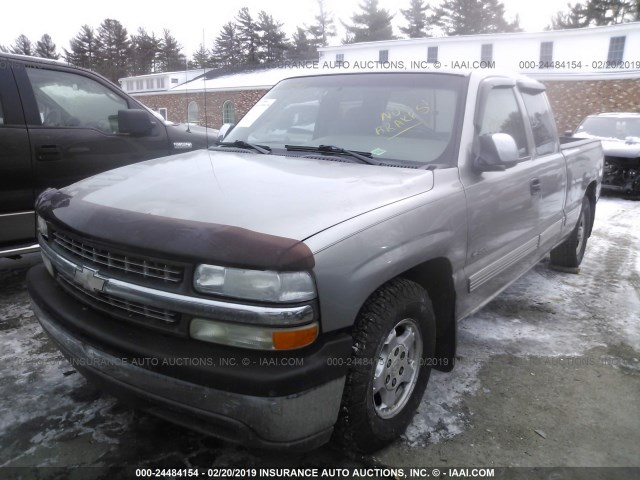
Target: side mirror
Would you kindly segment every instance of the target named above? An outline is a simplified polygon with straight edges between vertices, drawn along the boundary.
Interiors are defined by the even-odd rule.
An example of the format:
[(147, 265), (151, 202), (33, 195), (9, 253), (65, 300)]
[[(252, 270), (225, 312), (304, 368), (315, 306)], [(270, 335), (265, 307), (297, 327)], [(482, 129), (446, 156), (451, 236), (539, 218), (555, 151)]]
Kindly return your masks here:
[(222, 125), (218, 132), (217, 140), (217, 144), (223, 142), (224, 138), (230, 133), (235, 126), (236, 125), (231, 123), (227, 123)]
[(503, 171), (511, 167), (515, 166), (519, 158), (518, 148), (513, 137), (504, 133), (497, 133), (495, 134), (483, 135), (479, 136), (479, 153), (474, 161), (474, 167), (478, 172), (493, 171)]
[(138, 137), (145, 136), (150, 134), (154, 125), (150, 118), (148, 113), (144, 110), (131, 109), (127, 110), (118, 110), (118, 130), (120, 133), (129, 134)]
[(564, 136), (567, 137), (571, 137), (573, 136), (573, 132), (571, 130), (567, 130), (564, 132)]

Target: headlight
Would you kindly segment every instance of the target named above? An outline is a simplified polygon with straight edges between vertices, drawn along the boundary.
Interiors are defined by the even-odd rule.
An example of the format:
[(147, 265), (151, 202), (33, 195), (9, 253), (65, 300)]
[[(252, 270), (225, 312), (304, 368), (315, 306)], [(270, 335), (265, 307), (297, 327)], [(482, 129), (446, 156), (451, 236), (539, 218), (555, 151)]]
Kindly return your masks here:
[(285, 272), (250, 270), (233, 268), (202, 264), (197, 267), (194, 279), (194, 286), (199, 292), (244, 299), (273, 302), (296, 302), (310, 300), (316, 297), (316, 290), (312, 276), (307, 272)]

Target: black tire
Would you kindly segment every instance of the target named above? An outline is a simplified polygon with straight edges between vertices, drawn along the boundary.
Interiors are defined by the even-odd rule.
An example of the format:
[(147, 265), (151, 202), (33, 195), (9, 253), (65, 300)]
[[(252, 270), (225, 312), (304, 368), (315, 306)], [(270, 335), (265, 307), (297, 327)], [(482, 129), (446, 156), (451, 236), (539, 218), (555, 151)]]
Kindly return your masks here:
[(557, 266), (575, 268), (581, 264), (585, 251), (588, 237), (591, 229), (591, 205), (588, 198), (584, 196), (578, 222), (568, 238), (564, 242), (553, 249), (550, 253), (552, 264)]
[[(431, 303), (426, 291), (417, 283), (404, 279), (393, 279), (371, 295), (360, 311), (353, 332), (353, 351), (342, 400), (339, 417), (334, 434), (334, 440), (347, 448), (365, 453), (370, 453), (386, 445), (403, 433), (413, 416), (423, 396), (430, 374), (430, 366), (435, 350), (435, 319)], [(393, 405), (387, 406), (382, 399), (386, 399)], [(418, 348), (419, 340), (422, 346)]]

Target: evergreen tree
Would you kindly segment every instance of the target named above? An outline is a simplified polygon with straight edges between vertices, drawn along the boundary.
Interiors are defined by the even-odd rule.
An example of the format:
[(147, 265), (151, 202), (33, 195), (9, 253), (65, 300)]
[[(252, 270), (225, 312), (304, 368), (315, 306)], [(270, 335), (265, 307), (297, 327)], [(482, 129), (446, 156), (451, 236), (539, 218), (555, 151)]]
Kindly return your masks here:
[(121, 78), (128, 76), (131, 53), (131, 43), (126, 28), (118, 21), (114, 19), (105, 19), (101, 24), (97, 31), (96, 44), (97, 71), (115, 83)]
[(429, 36), (428, 32), (427, 15), (427, 11), (429, 10), (429, 6), (422, 0), (411, 0), (409, 8), (405, 10), (401, 9), (400, 11), (405, 18), (408, 24), (407, 27), (400, 27), (401, 32), (411, 38), (420, 38)]
[(26, 35), (22, 34), (18, 37), (17, 37), (12, 47), (10, 47), (10, 52), (14, 54), (18, 54), (22, 55), (33, 56), (35, 53), (32, 42), (28, 38)]
[(87, 25), (83, 25), (79, 33), (74, 38), (70, 40), (70, 51), (64, 49), (64, 57), (70, 64), (81, 67), (91, 69), (96, 69), (98, 59), (97, 56), (98, 45), (96, 36), (93, 28)]
[(551, 20), (551, 25), (546, 29), (551, 30), (582, 28), (588, 26), (589, 22), (586, 8), (580, 3), (576, 3), (575, 5), (567, 4), (567, 11), (563, 12), (559, 11)]
[(512, 23), (505, 19), (504, 5), (497, 0), (445, 0), (434, 12), (430, 19), (432, 23), (441, 27), (448, 36), (490, 33), (496, 33), (520, 31), (518, 17)]
[(237, 37), (239, 41), (242, 55), (242, 63), (251, 64), (258, 64), (258, 27), (255, 21), (249, 12), (248, 8), (244, 7), (238, 13), (236, 20)]
[(327, 46), (330, 38), (335, 37), (336, 35), (336, 30), (332, 14), (327, 11), (324, 4), (324, 0), (317, 0), (319, 12), (314, 18), (316, 20), (314, 24), (306, 28), (311, 37), (310, 41), (313, 47), (317, 48)]
[(49, 34), (44, 34), (39, 41), (36, 42), (36, 47), (35, 52), (36, 56), (44, 58), (55, 59), (59, 59), (60, 55), (56, 51), (56, 46)]
[(158, 55), (158, 67), (157, 71), (161, 72), (178, 71), (183, 71), (186, 67), (186, 58), (178, 41), (173, 37), (168, 29), (163, 29), (163, 37), (161, 40)]
[(241, 46), (236, 26), (231, 22), (229, 22), (223, 26), (221, 31), (214, 43), (213, 54), (214, 61), (217, 65), (229, 67), (234, 66), (241, 63)]
[(347, 31), (347, 35), (352, 35), (352, 43), (394, 39), (391, 22), (393, 16), (387, 10), (378, 8), (378, 0), (365, 0), (359, 6), (362, 12), (352, 15), (352, 25), (343, 24)]
[(261, 10), (258, 17), (257, 28), (258, 39), (257, 48), (258, 59), (264, 63), (271, 63), (283, 60), (286, 52), (290, 46), (285, 34), (282, 30), (283, 24), (274, 20), (272, 16)]
[(142, 75), (152, 73), (156, 71), (157, 58), (160, 50), (160, 39), (156, 38), (155, 33), (148, 34), (144, 28), (139, 28), (137, 34), (131, 36), (131, 44), (132, 50), (130, 70), (130, 75)]
[(292, 38), (292, 46), (289, 52), (290, 59), (307, 60), (317, 59), (317, 51), (307, 35), (306, 31), (302, 27), (298, 27)]
[(605, 25), (618, 24), (633, 19), (634, 3), (630, 0), (589, 0), (586, 5), (587, 15), (590, 25), (602, 26)]
[(9, 53), (9, 49), (3, 45), (1, 43), (0, 45), (0, 52)]
[(201, 69), (213, 66), (212, 65), (212, 59), (204, 45), (205, 44), (200, 44), (199, 48), (194, 53), (191, 60), (188, 62), (189, 69)]
[(551, 25), (546, 28), (552, 30), (563, 29), (580, 28), (590, 26), (598, 26), (616, 24), (636, 19), (640, 19), (638, 9), (640, 5), (640, 0), (636, 0), (636, 4), (631, 0), (587, 0), (586, 4), (576, 3), (575, 5), (567, 4), (567, 10), (558, 12), (551, 20)]

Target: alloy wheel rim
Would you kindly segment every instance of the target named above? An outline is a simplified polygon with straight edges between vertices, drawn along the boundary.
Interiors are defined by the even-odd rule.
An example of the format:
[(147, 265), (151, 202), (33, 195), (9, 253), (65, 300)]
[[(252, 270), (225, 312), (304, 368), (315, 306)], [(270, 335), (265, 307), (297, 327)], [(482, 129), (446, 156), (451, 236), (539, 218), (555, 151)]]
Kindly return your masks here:
[(585, 216), (586, 216), (585, 212), (583, 211), (580, 217), (580, 221), (578, 225), (577, 235), (577, 239), (576, 252), (578, 256), (580, 255), (584, 241), (585, 235), (585, 228), (586, 220)]
[(378, 355), (378, 360), (373, 375), (372, 387), (373, 405), (378, 416), (384, 419), (392, 418), (402, 410), (408, 401), (415, 387), (420, 369), (423, 346), (420, 330), (416, 321), (410, 318), (406, 318), (397, 323), (389, 332), (381, 345)]

